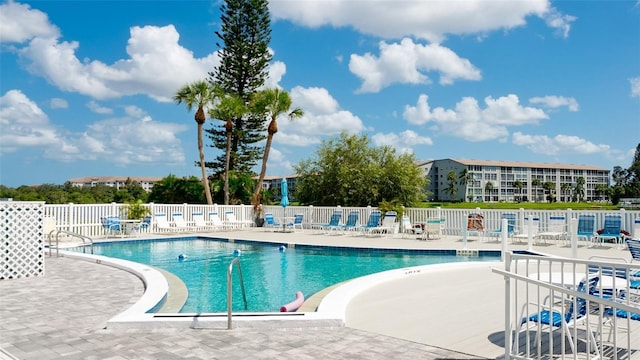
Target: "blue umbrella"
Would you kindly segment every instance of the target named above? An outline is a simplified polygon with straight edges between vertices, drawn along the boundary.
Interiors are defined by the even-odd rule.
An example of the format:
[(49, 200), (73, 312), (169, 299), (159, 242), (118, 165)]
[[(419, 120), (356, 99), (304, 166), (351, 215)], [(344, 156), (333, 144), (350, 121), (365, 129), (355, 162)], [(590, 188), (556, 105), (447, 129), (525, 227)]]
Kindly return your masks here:
[(288, 192), (288, 187), (286, 179), (282, 179), (281, 186), (281, 201), (280, 203), (282, 207), (286, 207), (289, 205)]

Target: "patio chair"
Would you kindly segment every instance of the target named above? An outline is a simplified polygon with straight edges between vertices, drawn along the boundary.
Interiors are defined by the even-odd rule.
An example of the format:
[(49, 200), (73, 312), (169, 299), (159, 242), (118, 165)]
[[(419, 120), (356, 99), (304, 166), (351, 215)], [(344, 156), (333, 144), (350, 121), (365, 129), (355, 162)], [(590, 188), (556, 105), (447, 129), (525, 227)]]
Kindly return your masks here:
[(625, 240), (626, 244), (632, 258), (631, 261), (639, 261), (640, 263), (640, 239), (632, 239), (628, 238), (626, 239)]
[(621, 235), (622, 217), (621, 215), (605, 215), (603, 229), (596, 232), (595, 238), (595, 242), (603, 244), (608, 240), (613, 240), (615, 244), (619, 245), (623, 243), (622, 242), (623, 236)]
[(225, 230), (230, 228), (226, 225), (219, 216), (217, 212), (210, 212), (208, 213), (209, 217), (209, 220), (212, 226), (217, 229), (220, 230)]
[(402, 220), (402, 237), (404, 238), (406, 234), (419, 235), (423, 234), (423, 227), (419, 224), (412, 225), (409, 216), (405, 215), (403, 215)]
[(230, 226), (231, 227), (239, 228), (250, 227), (253, 222), (249, 220), (238, 220), (235, 215), (233, 211), (226, 211), (225, 214), (225, 224)]
[(424, 231), (421, 238), (424, 240), (435, 239), (439, 239), (442, 235), (442, 219), (435, 219), (431, 218), (426, 220)]
[(359, 212), (355, 210), (354, 211), (350, 211), (347, 217), (347, 221), (342, 225), (340, 225), (334, 229), (330, 229), (330, 231), (335, 230), (337, 233), (346, 234), (350, 232), (354, 232), (358, 229), (358, 224)]
[(315, 229), (320, 231), (321, 232), (327, 232), (338, 227), (340, 223), (342, 215), (342, 211), (338, 210), (333, 212), (328, 223), (312, 224), (312, 229)]
[(537, 237), (543, 240), (552, 239), (558, 241), (562, 239), (566, 241), (567, 237), (567, 228), (566, 217), (562, 215), (553, 215), (548, 218), (546, 230), (544, 231), (538, 232)]
[(105, 230), (105, 234), (107, 238), (111, 235), (122, 234), (122, 227), (119, 220), (119, 217), (115, 216), (110, 216), (106, 217), (102, 217), (100, 218), (101, 224), (104, 230)]
[(134, 231), (138, 234), (142, 233), (143, 232), (148, 232), (151, 227), (152, 218), (149, 214), (143, 218), (143, 219), (140, 224), (134, 227)]
[(276, 221), (272, 213), (265, 213), (264, 217), (265, 219), (264, 228), (267, 229), (275, 230), (276, 228), (281, 226), (281, 224)]
[[(595, 337), (594, 332), (590, 330), (590, 325), (587, 319), (587, 315), (589, 308), (587, 300), (581, 297), (576, 297), (571, 299), (558, 302), (554, 298), (547, 296), (542, 304), (530, 302), (523, 305), (521, 316), (520, 328), (514, 339), (514, 350), (519, 348), (519, 338), (521, 333), (533, 329), (537, 330), (533, 344), (538, 344), (537, 336), (541, 336), (543, 326), (548, 327), (550, 332), (552, 328), (562, 329), (562, 333), (567, 337), (570, 346), (573, 353), (576, 354), (576, 343), (572, 336), (573, 330), (572, 328), (582, 324), (586, 325), (588, 335), (592, 344), (597, 344)], [(579, 282), (577, 292), (592, 294), (596, 292), (599, 277), (593, 275)], [(538, 309), (538, 312), (524, 316), (525, 312), (532, 307)], [(599, 357), (599, 350), (596, 345), (594, 349)], [(523, 330), (523, 324), (527, 326)]]
[(205, 220), (204, 215), (202, 212), (193, 212), (192, 215), (194, 226), (197, 230), (203, 231), (210, 230), (215, 230), (218, 228), (215, 226), (210, 224)]
[[(489, 235), (499, 238), (504, 231), (506, 231), (508, 237), (510, 237), (514, 234), (516, 223), (516, 213), (503, 213), (500, 217), (500, 224), (498, 229), (489, 232)], [(507, 229), (502, 229), (502, 220), (507, 218)]]
[(154, 217), (158, 231), (176, 231), (176, 228), (172, 226), (169, 222), (165, 213), (155, 213)]
[(173, 213), (172, 215), (174, 227), (174, 229), (178, 230), (187, 231), (195, 231), (199, 229), (195, 226), (189, 225), (185, 220), (182, 213)]
[(485, 231), (483, 221), (484, 218), (482, 214), (478, 213), (471, 213), (467, 215), (467, 224), (465, 229), (467, 236), (471, 235), (473, 233), (477, 235), (481, 240), (484, 239)]
[[(517, 238), (518, 241), (523, 239), (528, 241), (530, 231), (531, 233), (532, 240), (535, 240), (538, 235), (539, 230), (540, 218), (536, 216), (524, 216), (524, 222), (521, 227), (521, 231), (518, 233), (513, 235), (512, 238), (515, 242)], [(531, 227), (529, 226), (531, 220)]]
[(589, 247), (594, 245), (594, 240), (596, 235), (595, 228), (595, 215), (591, 214), (583, 214), (578, 216), (577, 235), (578, 240), (583, 239), (589, 243)]
[(633, 222), (631, 234), (631, 238), (636, 239), (640, 239), (640, 218), (636, 218)]
[(300, 213), (299, 214), (295, 214), (294, 217), (293, 222), (292, 222), (285, 224), (285, 228), (289, 228), (293, 231), (295, 232), (296, 228), (303, 232), (303, 224), (304, 214)]
[(375, 210), (370, 213), (366, 224), (361, 226), (359, 226), (357, 230), (363, 234), (364, 235), (370, 235), (373, 230), (379, 228), (382, 215), (380, 211), (379, 210)]

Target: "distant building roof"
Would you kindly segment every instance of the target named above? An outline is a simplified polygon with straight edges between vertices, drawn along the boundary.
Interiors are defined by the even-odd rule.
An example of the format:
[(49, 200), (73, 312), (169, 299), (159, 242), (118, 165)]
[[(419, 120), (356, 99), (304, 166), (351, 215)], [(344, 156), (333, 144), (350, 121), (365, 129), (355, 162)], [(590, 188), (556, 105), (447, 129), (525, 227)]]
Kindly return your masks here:
[[(457, 158), (452, 158), (450, 159), (440, 159), (443, 160), (450, 160), (458, 162), (465, 165), (490, 166), (503, 167), (541, 168), (558, 169), (596, 170), (601, 171), (608, 171), (608, 169), (592, 165), (576, 164), (555, 164), (551, 163), (529, 162), (508, 161), (490, 160), (463, 159)], [(422, 161), (417, 165), (422, 165), (437, 161), (437, 160)]]
[(68, 181), (72, 183), (80, 183), (103, 182), (123, 182), (130, 178), (132, 181), (141, 182), (158, 182), (162, 180), (162, 177), (154, 177), (132, 176), (88, 176), (84, 177), (69, 179)]

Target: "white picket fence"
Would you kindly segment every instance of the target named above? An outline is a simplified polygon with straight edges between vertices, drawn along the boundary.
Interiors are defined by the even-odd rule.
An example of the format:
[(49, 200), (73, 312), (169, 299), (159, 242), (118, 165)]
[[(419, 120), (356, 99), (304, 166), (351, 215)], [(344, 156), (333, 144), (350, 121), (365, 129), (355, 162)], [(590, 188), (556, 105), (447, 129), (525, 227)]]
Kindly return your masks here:
[[(517, 212), (516, 232), (525, 233), (525, 217), (531, 216), (540, 218), (540, 228), (546, 228), (548, 220), (551, 216), (563, 215), (567, 219), (577, 218), (581, 214), (595, 214), (596, 230), (602, 228), (606, 214), (620, 214), (622, 218), (622, 229), (632, 232), (634, 220), (640, 218), (640, 210), (627, 210), (623, 209), (616, 211), (595, 210), (591, 211), (579, 210), (509, 210), (479, 209), (405, 208), (403, 212), (411, 218), (411, 223), (425, 222), (429, 219), (442, 219), (442, 235), (461, 235), (467, 224), (467, 215), (474, 210), (484, 215), (484, 225), (486, 230), (500, 229), (500, 215), (505, 212)], [(44, 204), (45, 235), (54, 228), (75, 232), (90, 237), (97, 237), (104, 234), (100, 219), (101, 217), (116, 216), (126, 218), (126, 204), (70, 204)], [(271, 205), (263, 207), (263, 213), (272, 213), (275, 218), (292, 217), (296, 214), (304, 214), (303, 226), (308, 227), (315, 223), (328, 223), (332, 213), (336, 210), (342, 210), (344, 220), (350, 211), (358, 211), (360, 224), (365, 224), (371, 212), (376, 207), (354, 207), (294, 206), (284, 207)], [(172, 222), (172, 214), (181, 213), (186, 221), (193, 221), (192, 213), (202, 212), (208, 220), (208, 212), (217, 212), (223, 221), (225, 211), (233, 211), (237, 219), (243, 221), (254, 221), (254, 214), (252, 205), (159, 204), (144, 204), (149, 207), (151, 214), (166, 214), (168, 221)], [(636, 239), (640, 234), (633, 234)]]

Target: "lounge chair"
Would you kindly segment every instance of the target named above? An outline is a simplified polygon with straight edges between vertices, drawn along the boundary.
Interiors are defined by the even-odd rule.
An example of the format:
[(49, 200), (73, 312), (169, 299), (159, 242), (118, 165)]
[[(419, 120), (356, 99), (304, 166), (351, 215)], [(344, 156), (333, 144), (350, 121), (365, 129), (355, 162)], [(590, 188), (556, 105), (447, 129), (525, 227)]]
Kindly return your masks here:
[(198, 230), (198, 227), (190, 225), (185, 220), (182, 213), (173, 213), (172, 215), (174, 227), (176, 230), (187, 231), (194, 231)]
[(485, 230), (483, 222), (484, 218), (482, 214), (478, 213), (471, 213), (467, 215), (466, 235), (468, 236), (472, 234), (475, 234), (480, 237), (481, 241), (483, 238), (484, 240)]
[[(521, 232), (512, 236), (513, 241), (525, 239), (523, 240), (528, 241), (529, 236), (529, 232), (531, 232), (531, 237), (534, 241), (538, 235), (539, 230), (540, 218), (536, 216), (524, 216), (524, 222), (522, 226)], [(531, 220), (531, 226), (529, 225)]]
[(264, 219), (265, 218), (264, 228), (267, 229), (275, 230), (276, 228), (281, 227), (281, 224), (277, 222), (276, 221), (272, 213), (265, 213)]
[(165, 213), (158, 213), (154, 215), (154, 219), (156, 224), (157, 230), (161, 232), (166, 231), (176, 231), (177, 229), (170, 224)]
[[(498, 229), (489, 232), (489, 235), (493, 236), (500, 237), (505, 230), (509, 238), (514, 234), (516, 222), (516, 213), (502, 213), (500, 219), (500, 223)], [(507, 229), (502, 229), (502, 220), (507, 218)]]
[(197, 229), (201, 231), (211, 230), (215, 230), (218, 228), (217, 227), (206, 222), (204, 215), (202, 212), (195, 212), (191, 214), (194, 221), (194, 225)]
[(341, 220), (342, 213), (343, 212), (338, 210), (333, 212), (328, 223), (312, 224), (312, 229), (315, 229), (320, 231), (321, 232), (328, 232), (332, 229), (338, 228)]
[(435, 239), (439, 239), (442, 235), (442, 219), (432, 219), (427, 219), (424, 230), (421, 238), (424, 240)]
[(596, 231), (595, 242), (603, 244), (608, 240), (614, 240), (614, 244), (622, 245), (623, 235), (621, 234), (622, 218), (620, 215), (605, 215), (603, 228), (602, 232)]
[[(542, 331), (539, 326), (546, 326), (550, 328), (562, 328), (562, 332), (568, 339), (572, 352), (576, 354), (576, 345), (572, 335), (574, 331), (573, 327), (583, 324), (586, 326), (592, 344), (597, 344), (594, 334), (590, 329), (591, 326), (587, 320), (587, 315), (589, 308), (586, 299), (578, 297), (568, 300), (569, 304), (561, 300), (559, 305), (554, 298), (547, 296), (542, 304), (539, 304), (530, 302), (523, 305), (521, 318), (520, 329), (514, 338), (514, 349), (519, 349), (519, 338), (521, 333), (530, 329), (536, 329), (536, 338)], [(578, 285), (577, 292), (592, 294), (597, 291), (597, 285), (599, 280), (598, 276), (590, 275), (588, 279), (583, 279)], [(525, 312), (530, 310), (531, 308), (538, 309), (538, 312), (524, 316)], [(599, 350), (595, 347), (596, 354), (599, 356)], [(536, 339), (531, 343), (538, 344), (538, 340)], [(526, 323), (527, 327), (523, 330), (522, 328)], [(535, 326), (529, 327), (530, 323)]]
[(402, 220), (402, 235), (403, 239), (406, 234), (419, 235), (423, 234), (423, 228), (422, 226), (418, 224), (412, 225), (412, 224), (408, 215), (403, 215)]
[(330, 233), (332, 231), (336, 231), (337, 233), (346, 234), (350, 232), (355, 232), (358, 228), (358, 224), (359, 212), (357, 211), (350, 211), (347, 217), (347, 221), (345, 222), (346, 223), (335, 228), (330, 229)]
[(134, 232), (135, 233), (139, 235), (143, 232), (148, 232), (151, 227), (152, 219), (153, 218), (149, 215), (148, 215), (143, 218), (143, 219), (139, 225), (138, 225), (133, 228)]
[(294, 219), (292, 223), (290, 223), (286, 224), (286, 228), (291, 228), (295, 232), (297, 228), (301, 231), (305, 231), (304, 230), (303, 226), (304, 214), (300, 213), (294, 215)]
[(640, 263), (640, 239), (632, 239), (628, 238), (626, 239), (625, 240), (626, 244), (632, 258), (631, 261), (639, 261)]
[(380, 222), (382, 214), (379, 210), (375, 210), (370, 213), (366, 224), (358, 227), (358, 231), (362, 233), (364, 236), (371, 235), (376, 231), (379, 231), (380, 227)]
[(209, 220), (212, 226), (216, 229), (221, 230), (225, 230), (231, 228), (225, 224), (220, 217), (219, 218), (218, 212), (209, 212)]
[(537, 237), (542, 240), (551, 239), (558, 241), (562, 239), (567, 239), (567, 228), (566, 217), (562, 215), (556, 215), (554, 216), (549, 216), (547, 223), (547, 226), (545, 231), (538, 232)]
[(577, 236), (578, 240), (583, 239), (588, 242), (590, 247), (594, 244), (594, 240), (596, 235), (595, 228), (595, 215), (591, 214), (583, 214), (578, 217)]
[(239, 228), (250, 227), (253, 222), (249, 220), (238, 220), (235, 216), (234, 212), (232, 211), (226, 211), (225, 214), (225, 224), (231, 227), (235, 228)]
[[(632, 239), (640, 239), (640, 218), (635, 218), (637, 219), (634, 219), (632, 227), (631, 236)], [(629, 238), (629, 236), (625, 237), (628, 238)]]

